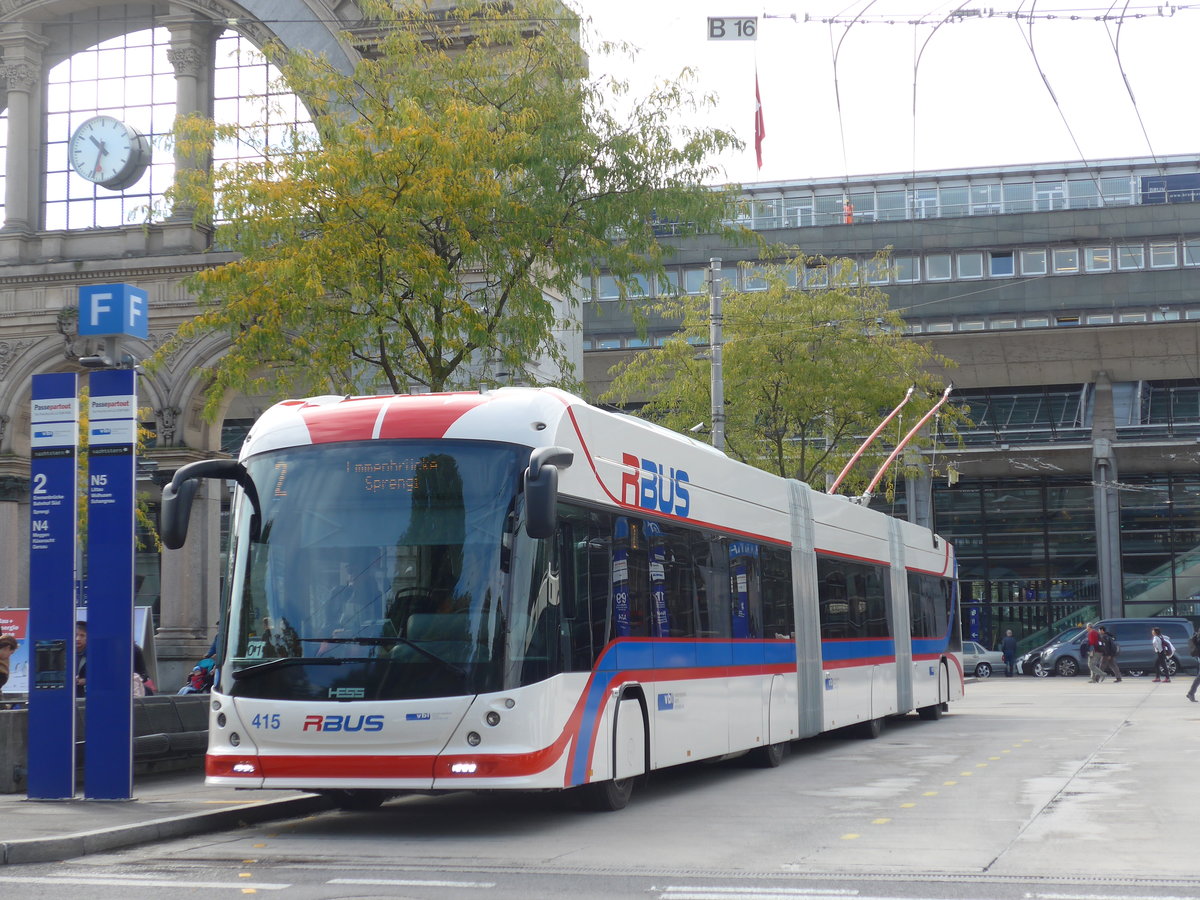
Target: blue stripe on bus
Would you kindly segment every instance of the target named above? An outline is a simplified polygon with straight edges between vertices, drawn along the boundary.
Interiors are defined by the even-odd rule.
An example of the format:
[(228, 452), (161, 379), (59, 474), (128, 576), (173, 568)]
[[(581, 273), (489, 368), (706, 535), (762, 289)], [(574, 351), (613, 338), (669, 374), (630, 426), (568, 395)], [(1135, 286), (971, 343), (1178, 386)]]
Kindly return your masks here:
[[(716, 672), (727, 667), (796, 665), (796, 646), (792, 640), (717, 640), (632, 638), (615, 640), (606, 647), (597, 661), (584, 706), (578, 739), (573, 747), (570, 765), (570, 785), (579, 785), (587, 782), (587, 765), (601, 708), (612, 681), (611, 676), (624, 671), (655, 671), (661, 673), (663, 680), (670, 680), (672, 670), (710, 669)], [(896, 642), (889, 638), (821, 641), (823, 661), (841, 662), (889, 657), (894, 660)], [(939, 638), (913, 639), (913, 654), (941, 654), (949, 644), (949, 634)]]

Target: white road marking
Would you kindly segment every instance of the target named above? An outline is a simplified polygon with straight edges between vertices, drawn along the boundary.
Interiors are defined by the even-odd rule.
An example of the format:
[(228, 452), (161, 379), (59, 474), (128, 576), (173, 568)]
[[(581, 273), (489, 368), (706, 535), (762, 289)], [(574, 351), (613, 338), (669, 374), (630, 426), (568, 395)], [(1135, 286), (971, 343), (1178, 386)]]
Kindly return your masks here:
[(340, 878), (328, 880), (326, 884), (387, 886), (418, 887), (473, 888), (494, 888), (496, 883), (466, 882), (435, 880), (368, 879), (363, 878)]
[(108, 877), (32, 877), (0, 876), (0, 884), (80, 885), (89, 886), (105, 885), (113, 886), (160, 888), (194, 888), (218, 890), (226, 889), (240, 891), (249, 888), (260, 890), (284, 890), (290, 888), (292, 884), (259, 882), (251, 880), (243, 880), (235, 882), (195, 882), (164, 879)]

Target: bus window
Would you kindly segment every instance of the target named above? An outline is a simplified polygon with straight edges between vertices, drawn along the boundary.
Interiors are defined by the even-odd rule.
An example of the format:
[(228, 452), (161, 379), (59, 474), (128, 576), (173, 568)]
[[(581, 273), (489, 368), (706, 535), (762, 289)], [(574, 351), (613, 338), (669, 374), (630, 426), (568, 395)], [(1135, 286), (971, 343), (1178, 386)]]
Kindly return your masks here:
[(734, 540), (729, 542), (728, 548), (730, 587), (730, 625), (732, 638), (753, 638), (762, 636), (760, 625), (762, 618), (762, 596), (760, 572), (760, 547), (752, 542)]
[(763, 616), (763, 636), (769, 639), (795, 638), (795, 624), (792, 585), (790, 551), (763, 546), (761, 550), (761, 585)]
[[(715, 534), (695, 535), (692, 543), (699, 589), (697, 595), (697, 634), (702, 637), (727, 638), (732, 634), (732, 620), (734, 595), (731, 590), (729, 554), (725, 539)], [(748, 629), (757, 626), (748, 624)]]

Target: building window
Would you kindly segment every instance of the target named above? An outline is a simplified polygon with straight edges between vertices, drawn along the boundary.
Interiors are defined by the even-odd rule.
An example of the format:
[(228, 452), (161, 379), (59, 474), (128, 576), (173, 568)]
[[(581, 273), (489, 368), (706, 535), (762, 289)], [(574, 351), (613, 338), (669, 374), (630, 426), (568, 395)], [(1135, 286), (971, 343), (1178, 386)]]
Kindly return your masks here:
[(1014, 255), (1013, 251), (993, 251), (988, 254), (989, 262), (989, 275), (992, 277), (1010, 277), (1014, 275)]
[(647, 348), (653, 345), (650, 338), (630, 337), (625, 340), (626, 348), (636, 349)]
[(985, 323), (981, 320), (972, 320), (968, 321), (963, 321), (959, 323), (959, 331), (983, 331), (985, 328)]
[(781, 227), (783, 220), (781, 214), (781, 200), (777, 199), (755, 201), (752, 205), (753, 224), (755, 229), (773, 229)]
[(597, 297), (601, 300), (619, 299), (620, 294), (615, 277), (610, 275), (601, 275), (597, 280)]
[(1028, 276), (1045, 275), (1047, 271), (1047, 252), (1043, 249), (1035, 250), (1022, 250), (1020, 254), (1022, 274)]
[(1145, 262), (1144, 256), (1145, 252), (1142, 245), (1127, 244), (1129, 245), (1119, 245), (1117, 249), (1117, 262), (1119, 270), (1139, 270), (1144, 268)]
[(1090, 325), (1098, 325), (1113, 324), (1114, 320), (1114, 316), (1111, 314), (1096, 314), (1087, 316), (1086, 323)]
[(767, 280), (765, 276), (765, 267), (760, 264), (750, 264), (743, 267), (742, 278), (745, 291), (764, 291), (768, 286)]
[(669, 269), (658, 275), (655, 282), (657, 290), (658, 296), (678, 296), (680, 291), (679, 278), (679, 273), (677, 270)]
[(930, 333), (946, 333), (953, 332), (954, 328), (953, 323), (947, 322), (937, 322), (928, 324), (927, 331)]
[(1112, 270), (1112, 247), (1089, 247), (1084, 250), (1086, 272), (1106, 272)]
[(1007, 183), (1002, 185), (1004, 211), (1009, 214), (1033, 211), (1033, 183), (1025, 182), (1023, 183)]
[(1180, 320), (1180, 314), (1178, 310), (1160, 309), (1152, 313), (1151, 319), (1155, 322), (1176, 321)]
[(1063, 182), (1059, 181), (1052, 182), (1038, 182), (1035, 187), (1036, 210), (1041, 211), (1046, 211), (1062, 209), (1066, 208), (1065, 194)]
[(1029, 317), (1022, 320), (1022, 327), (1027, 328), (1048, 327), (1049, 321), (1047, 317)]
[(707, 271), (702, 268), (689, 268), (684, 270), (683, 275), (683, 287), (686, 294), (700, 294), (706, 292)]
[(1074, 273), (1079, 271), (1079, 251), (1075, 248), (1058, 248), (1053, 251), (1054, 274), (1065, 274)]
[(811, 196), (793, 197), (785, 198), (783, 204), (783, 221), (784, 227), (807, 227), (813, 225), (813, 202)]
[(1178, 266), (1178, 248), (1174, 242), (1150, 242), (1150, 268), (1172, 268)]
[(1188, 239), (1183, 242), (1183, 264), (1186, 266), (1196, 266), (1200, 265), (1200, 240), (1196, 239)]
[(822, 265), (817, 265), (804, 268), (804, 287), (809, 289), (818, 288), (826, 288), (829, 284), (829, 275), (828, 266)]
[(870, 260), (860, 263), (859, 269), (869, 284), (876, 285), (887, 284), (889, 280), (889, 269), (886, 261), (875, 258)]
[(1146, 317), (1145, 313), (1123, 313), (1119, 315), (1119, 323), (1137, 323), (1146, 321)]
[(595, 349), (606, 350), (621, 349), (621, 339), (618, 337), (611, 337), (609, 338), (599, 338), (595, 340)]
[(925, 259), (925, 281), (936, 281), (949, 280), (952, 276), (951, 255), (947, 253), (939, 253), (935, 254), (928, 254)]
[(962, 279), (976, 279), (983, 277), (983, 253), (978, 251), (957, 253), (957, 276)]
[(986, 185), (975, 185), (970, 188), (971, 210), (971, 215), (992, 214), (997, 214), (1001, 212), (1001, 193), (999, 184), (990, 184)]
[(1015, 329), (1017, 327), (1017, 323), (1015, 319), (1007, 318), (995, 319), (990, 320), (990, 326), (992, 329), (999, 330)]
[(916, 256), (899, 255), (892, 258), (895, 275), (895, 282), (900, 283), (912, 283), (920, 280), (920, 258)]
[(1079, 324), (1080, 320), (1078, 316), (1060, 316), (1055, 318), (1055, 326), (1074, 326)]

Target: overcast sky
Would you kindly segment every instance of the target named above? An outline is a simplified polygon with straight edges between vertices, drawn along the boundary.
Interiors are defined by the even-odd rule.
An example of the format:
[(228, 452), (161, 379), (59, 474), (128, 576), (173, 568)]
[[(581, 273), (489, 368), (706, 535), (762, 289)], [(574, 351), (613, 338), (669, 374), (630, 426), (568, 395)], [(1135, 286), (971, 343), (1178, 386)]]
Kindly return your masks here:
[[(885, 0), (850, 2), (772, 0), (765, 6), (733, 0), (571, 0), (590, 17), (603, 38), (627, 40), (642, 49), (635, 65), (593, 57), (593, 71), (612, 69), (639, 88), (691, 66), (698, 70), (700, 86), (720, 97), (710, 123), (732, 129), (748, 144), (744, 152), (723, 159), (728, 180), (742, 183), (981, 166), (1200, 153), (1200, 110), (1197, 103), (1200, 44), (1200, 6), (1169, 13), (1172, 7), (1071, 4), (1068, 0), (1003, 0), (1003, 6), (929, 6), (930, 0)], [(752, 43), (707, 40), (708, 16), (758, 16), (758, 39)], [(753, 143), (754, 75), (757, 66), (766, 130), (762, 170), (756, 168)], [(947, 19), (956, 10), (993, 9), (993, 14)], [(1020, 10), (1020, 20), (1004, 15)]]

